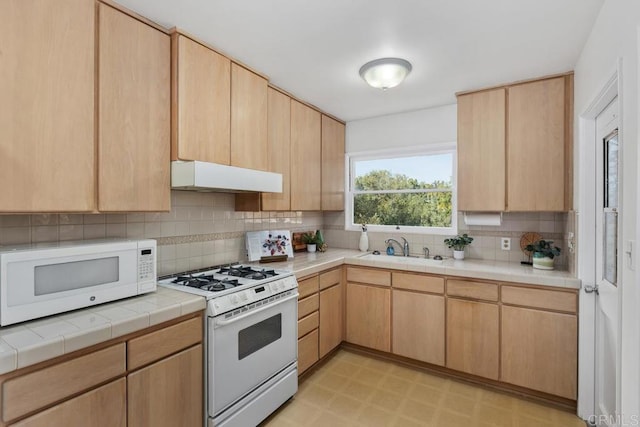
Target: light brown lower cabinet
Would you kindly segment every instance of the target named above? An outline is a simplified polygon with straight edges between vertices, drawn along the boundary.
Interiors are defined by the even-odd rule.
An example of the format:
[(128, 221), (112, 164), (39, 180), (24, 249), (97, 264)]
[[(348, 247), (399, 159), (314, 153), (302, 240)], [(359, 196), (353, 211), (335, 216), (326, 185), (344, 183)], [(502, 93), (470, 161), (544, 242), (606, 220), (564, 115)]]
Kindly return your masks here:
[(577, 315), (565, 314), (518, 307), (502, 306), (501, 381), (571, 399), (577, 399)]
[(322, 358), (341, 343), (343, 338), (343, 287), (340, 283), (329, 288), (320, 291), (320, 320), (319, 351), (319, 357)]
[(446, 367), (482, 377), (497, 380), (499, 376), (499, 310), (497, 304), (493, 304), (449, 298), (447, 302), (447, 343), (446, 347), (447, 357)]
[(347, 294), (346, 341), (355, 344), (382, 351), (391, 352), (391, 318), (390, 301), (391, 293), (390, 289), (352, 283), (347, 283)]
[(202, 424), (204, 415), (202, 394), (203, 380), (202, 345), (197, 345), (153, 364), (129, 375), (127, 379), (128, 413), (128, 426), (139, 426), (170, 427), (182, 425), (187, 426), (196, 426)]
[(92, 427), (201, 426), (203, 422), (203, 317), (199, 315), (189, 318), (113, 340), (113, 342), (82, 350), (79, 355), (66, 355), (50, 362), (43, 367), (34, 366), (0, 375), (0, 426), (42, 427)]
[(18, 427), (68, 427), (73, 426), (94, 427), (109, 426), (118, 427), (127, 425), (126, 420), (127, 409), (126, 398), (126, 380), (122, 378), (61, 403), (12, 425)]
[(298, 373), (299, 375), (303, 373), (319, 360), (318, 355), (318, 329), (315, 330), (298, 340)]
[(393, 293), (392, 322), (393, 327), (392, 332), (393, 341), (392, 352), (398, 355), (442, 366), (445, 364), (445, 300), (443, 296), (403, 291), (394, 289)]

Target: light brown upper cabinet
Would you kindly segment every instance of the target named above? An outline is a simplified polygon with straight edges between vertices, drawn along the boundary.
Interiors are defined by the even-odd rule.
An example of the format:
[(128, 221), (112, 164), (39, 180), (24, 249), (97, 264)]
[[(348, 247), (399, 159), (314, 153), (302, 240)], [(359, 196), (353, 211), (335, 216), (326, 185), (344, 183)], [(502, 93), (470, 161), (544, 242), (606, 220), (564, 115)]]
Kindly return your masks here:
[(170, 36), (107, 5), (99, 4), (99, 134), (98, 138), (99, 156), (99, 211), (169, 211), (170, 205)]
[(0, 100), (0, 182), (4, 183), (0, 196), (0, 212), (93, 211), (96, 207), (94, 129), (94, 96), (95, 14), (94, 3), (86, 0), (62, 0), (53, 2), (48, 0), (3, 0), (0, 4)]
[(519, 83), (488, 90), (458, 94), (458, 209), (465, 211), (566, 211), (572, 208), (572, 137), (573, 73), (564, 75)]
[(268, 170), (274, 172), (282, 174), (283, 182), (283, 189), (282, 193), (262, 193), (262, 209), (266, 211), (289, 211), (291, 206), (290, 199), (290, 170), (291, 164), (290, 160), (291, 140), (291, 101), (290, 97), (270, 87), (268, 90)]
[(0, 110), (0, 179), (9, 184), (0, 194), (0, 212), (37, 212), (156, 211), (169, 210), (170, 90), (170, 40), (167, 34), (152, 26), (104, 4), (79, 0), (64, 0), (56, 2), (11, 0), (0, 3), (0, 51), (4, 54), (0, 66), (0, 95), (4, 101)]
[(321, 169), (322, 181), (321, 208), (324, 211), (344, 211), (345, 158), (345, 125), (325, 115), (322, 115), (321, 148), (322, 146), (322, 171)]
[(565, 76), (513, 86), (509, 88), (508, 118), (508, 148), (507, 152), (508, 176), (507, 185), (508, 211), (562, 211), (569, 208), (565, 204), (565, 122), (566, 97), (565, 92)]
[(291, 210), (321, 211), (321, 113), (297, 101), (291, 100)]
[(258, 170), (267, 170), (267, 127), (268, 83), (266, 79), (233, 62), (231, 68), (231, 165), (246, 168)]
[(171, 35), (172, 51), (172, 124), (172, 160), (196, 160), (229, 165), (231, 156), (230, 140), (231, 110), (230, 102), (231, 92), (231, 63), (229, 59), (182, 34), (175, 32)]
[(506, 176), (505, 151), (506, 89), (500, 88), (491, 90), (463, 95), (458, 97), (458, 166), (457, 170), (458, 204), (458, 209), (464, 211), (505, 211), (505, 180)]

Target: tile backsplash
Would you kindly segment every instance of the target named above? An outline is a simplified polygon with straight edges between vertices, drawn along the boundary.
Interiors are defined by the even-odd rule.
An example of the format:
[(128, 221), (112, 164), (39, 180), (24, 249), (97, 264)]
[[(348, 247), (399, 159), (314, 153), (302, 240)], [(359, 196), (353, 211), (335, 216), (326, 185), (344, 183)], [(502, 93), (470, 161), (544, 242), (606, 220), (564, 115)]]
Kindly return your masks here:
[[(502, 226), (468, 226), (464, 224), (463, 214), (459, 213), (457, 217), (459, 234), (466, 233), (475, 238), (473, 243), (466, 248), (466, 256), (470, 258), (501, 261), (518, 262), (527, 260), (527, 256), (520, 250), (520, 238), (524, 232), (538, 232), (543, 238), (554, 241), (554, 244), (562, 249), (561, 256), (556, 259), (556, 264), (559, 268), (566, 269), (574, 264), (568, 260), (575, 255), (566, 253), (567, 213), (503, 213)], [(400, 232), (394, 233), (382, 233), (368, 232), (369, 238), (369, 249), (383, 252), (386, 248), (384, 241), (389, 238), (405, 237), (409, 242), (411, 254), (422, 255), (424, 247), (428, 247), (431, 255), (451, 256), (451, 250), (447, 248), (443, 241), (448, 236), (425, 234), (413, 234)], [(344, 231), (344, 212), (338, 212), (324, 214), (324, 236), (329, 245), (345, 248), (357, 249), (360, 235), (359, 231)], [(502, 236), (511, 238), (511, 250), (507, 251), (502, 250), (500, 246)]]
[[(325, 239), (330, 247), (357, 249), (360, 232), (344, 231), (344, 212), (234, 212), (234, 194), (173, 191), (171, 211), (166, 213), (88, 214), (0, 215), (0, 246), (31, 243), (104, 238), (154, 238), (158, 240), (158, 273), (162, 275), (247, 259), (244, 236), (246, 231), (273, 229), (285, 229), (296, 231), (323, 229)], [(467, 258), (519, 262), (527, 259), (518, 247), (521, 234), (528, 231), (539, 232), (544, 238), (553, 240), (563, 251), (557, 262), (558, 267), (575, 271), (575, 255), (566, 250), (569, 231), (575, 232), (572, 214), (556, 213), (504, 213), (502, 226), (465, 226), (461, 213), (457, 217), (460, 233), (466, 232), (476, 239), (467, 249)], [(422, 247), (429, 247), (431, 255), (440, 254), (450, 257), (451, 251), (444, 246), (443, 239), (447, 236), (403, 233), (369, 233), (370, 249), (384, 251), (386, 238), (404, 236), (409, 241), (412, 254), (422, 254)], [(500, 237), (511, 237), (511, 251), (505, 251), (500, 249)]]
[(158, 274), (163, 275), (246, 259), (244, 232), (263, 229), (313, 230), (322, 228), (323, 217), (321, 212), (234, 212), (234, 195), (229, 193), (202, 193), (182, 191), (171, 191), (172, 211), (165, 213), (78, 214), (0, 215), (0, 247), (19, 244), (105, 238), (154, 238), (158, 240)]

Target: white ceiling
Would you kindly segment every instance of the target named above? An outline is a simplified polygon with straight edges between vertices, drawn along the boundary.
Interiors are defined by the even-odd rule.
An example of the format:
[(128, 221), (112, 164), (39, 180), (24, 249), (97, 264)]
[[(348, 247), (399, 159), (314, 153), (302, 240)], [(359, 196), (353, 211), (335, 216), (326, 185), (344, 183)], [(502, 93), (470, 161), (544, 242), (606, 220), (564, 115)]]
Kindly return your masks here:
[[(116, 0), (121, 4), (166, 27), (176, 26), (214, 46), (223, 52), (268, 76), (272, 83), (346, 121), (455, 103), (455, 92), (572, 70), (604, 0), (400, 0), (383, 2), (379, 0), (225, 0)], [(405, 58), (413, 64), (413, 71), (402, 85), (384, 92), (367, 86), (357, 73), (362, 64), (373, 59), (390, 56)]]

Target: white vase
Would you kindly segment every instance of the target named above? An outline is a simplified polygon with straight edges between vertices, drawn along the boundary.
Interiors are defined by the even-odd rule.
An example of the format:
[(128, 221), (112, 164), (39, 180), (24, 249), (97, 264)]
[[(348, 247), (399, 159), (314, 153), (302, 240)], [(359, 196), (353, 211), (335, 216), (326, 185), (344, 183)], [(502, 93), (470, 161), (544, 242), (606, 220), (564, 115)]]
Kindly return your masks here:
[(465, 257), (465, 251), (463, 250), (453, 250), (453, 258), (457, 260), (463, 260)]
[(369, 242), (368, 236), (366, 231), (362, 231), (361, 234), (359, 242), (359, 250), (363, 252), (368, 252)]
[(316, 252), (317, 248), (317, 245), (315, 244), (307, 244), (307, 251), (311, 253), (312, 253)]

